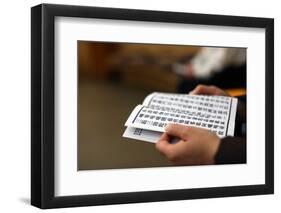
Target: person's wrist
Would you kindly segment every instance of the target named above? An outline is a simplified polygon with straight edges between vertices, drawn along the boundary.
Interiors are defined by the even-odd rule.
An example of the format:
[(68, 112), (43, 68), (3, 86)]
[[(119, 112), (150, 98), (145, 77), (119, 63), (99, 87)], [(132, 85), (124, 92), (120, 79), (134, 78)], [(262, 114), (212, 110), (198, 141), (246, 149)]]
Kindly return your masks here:
[(215, 161), (217, 153), (219, 149), (219, 147), (221, 143), (221, 142), (220, 138), (216, 135), (215, 134), (213, 138), (210, 142), (209, 145), (210, 145), (208, 149), (209, 151), (209, 159), (207, 160), (207, 164), (213, 164), (217, 163)]

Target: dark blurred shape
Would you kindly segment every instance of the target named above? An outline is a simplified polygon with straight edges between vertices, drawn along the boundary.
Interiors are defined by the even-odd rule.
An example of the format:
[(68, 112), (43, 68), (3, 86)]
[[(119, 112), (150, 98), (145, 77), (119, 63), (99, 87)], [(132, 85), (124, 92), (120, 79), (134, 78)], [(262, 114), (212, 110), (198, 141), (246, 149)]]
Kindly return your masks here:
[(216, 85), (216, 86), (226, 90), (232, 88), (230, 89), (241, 88), (246, 89), (246, 64), (244, 64), (240, 66), (232, 66), (226, 67), (220, 72), (216, 73), (209, 78), (205, 79), (187, 79), (181, 78), (183, 79), (179, 82), (177, 91), (180, 93), (187, 93), (193, 89), (199, 84), (212, 85)]

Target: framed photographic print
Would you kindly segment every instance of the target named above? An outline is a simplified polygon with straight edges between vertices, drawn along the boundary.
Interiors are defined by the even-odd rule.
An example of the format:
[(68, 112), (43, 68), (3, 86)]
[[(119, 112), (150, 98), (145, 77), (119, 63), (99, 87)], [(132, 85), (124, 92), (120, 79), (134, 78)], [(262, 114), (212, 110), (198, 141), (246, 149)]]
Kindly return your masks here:
[(40, 208), (52, 208), (97, 205), (161, 201), (251, 195), (274, 193), (274, 20), (269, 18), (245, 17), (187, 13), (62, 5), (42, 4), (31, 8), (31, 95), (32, 99), (31, 108), (32, 133), (31, 142), (31, 204)]

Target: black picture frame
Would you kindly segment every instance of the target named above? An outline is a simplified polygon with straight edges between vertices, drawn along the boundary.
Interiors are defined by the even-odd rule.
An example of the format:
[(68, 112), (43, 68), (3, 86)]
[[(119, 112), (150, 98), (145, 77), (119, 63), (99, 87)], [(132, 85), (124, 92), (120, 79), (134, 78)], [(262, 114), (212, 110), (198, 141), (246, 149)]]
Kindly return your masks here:
[[(50, 208), (69, 207), (127, 203), (146, 202), (221, 197), (269, 194), (274, 193), (274, 20), (270, 18), (263, 18), (217, 15), (171, 12), (139, 10), (106, 8), (96, 7), (43, 4), (31, 8), (31, 204), (43, 209)], [(92, 18), (154, 22), (191, 24), (225, 26), (232, 26), (254, 28), (261, 28), (265, 29), (266, 40), (265, 55), (265, 90), (265, 113), (266, 117), (265, 140), (265, 184), (257, 185), (231, 186), (207, 188), (154, 191), (119, 193), (64, 196), (56, 197), (54, 194), (55, 185), (54, 154), (55, 113), (54, 64), (54, 19), (59, 16), (68, 17)]]

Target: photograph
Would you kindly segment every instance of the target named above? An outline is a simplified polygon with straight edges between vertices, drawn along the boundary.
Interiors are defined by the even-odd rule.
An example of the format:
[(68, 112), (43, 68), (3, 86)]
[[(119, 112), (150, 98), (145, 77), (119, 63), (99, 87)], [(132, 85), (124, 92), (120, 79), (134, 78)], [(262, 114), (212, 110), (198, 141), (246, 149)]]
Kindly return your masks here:
[(31, 204), (40, 208), (53, 208), (147, 202), (194, 199), (270, 194), (274, 192), (274, 127), (274, 19), (270, 18), (164, 11), (70, 5), (41, 4), (31, 8), (31, 182)]
[(78, 137), (77, 142), (78, 152), (77, 159), (78, 170), (112, 169), (199, 165), (240, 164), (246, 164), (246, 76), (247, 48), (157, 44), (85, 41), (80, 39), (77, 43), (78, 107)]

